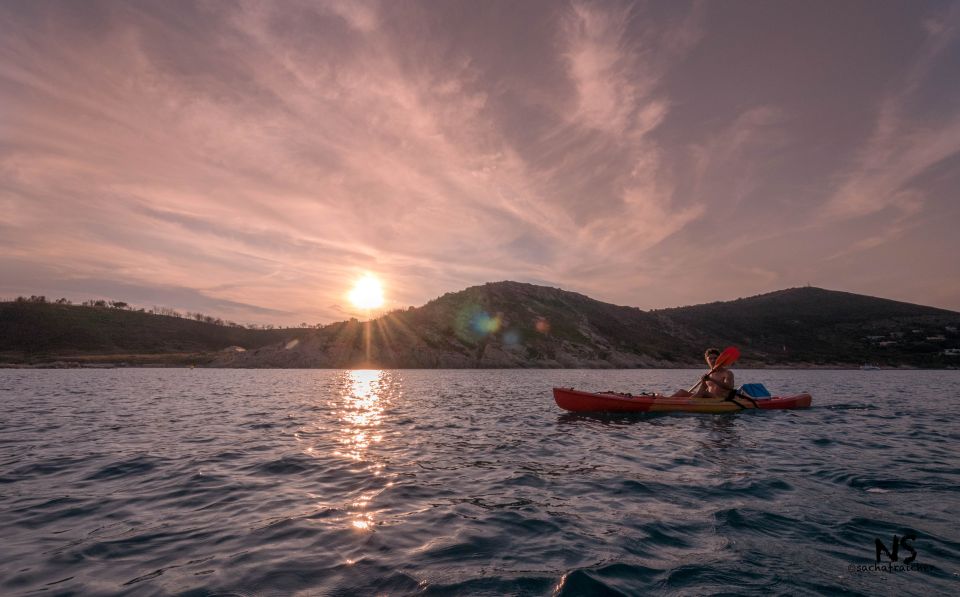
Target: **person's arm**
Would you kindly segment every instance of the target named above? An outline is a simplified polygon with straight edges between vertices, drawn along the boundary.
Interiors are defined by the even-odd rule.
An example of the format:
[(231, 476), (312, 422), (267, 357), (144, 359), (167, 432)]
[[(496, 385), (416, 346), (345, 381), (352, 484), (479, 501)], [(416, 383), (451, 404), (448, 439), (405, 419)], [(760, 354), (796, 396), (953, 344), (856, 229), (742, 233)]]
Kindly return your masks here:
[(734, 390), (736, 386), (735, 385), (734, 376), (733, 372), (728, 370), (725, 375), (725, 380), (724, 380), (728, 390)]

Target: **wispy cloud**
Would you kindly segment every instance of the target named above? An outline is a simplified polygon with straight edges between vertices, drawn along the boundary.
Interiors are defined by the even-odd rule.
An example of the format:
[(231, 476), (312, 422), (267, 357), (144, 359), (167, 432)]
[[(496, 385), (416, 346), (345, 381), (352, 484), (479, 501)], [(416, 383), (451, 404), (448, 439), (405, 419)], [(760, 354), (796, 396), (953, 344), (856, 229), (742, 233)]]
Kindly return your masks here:
[(829, 220), (856, 218), (891, 209), (896, 213), (889, 228), (882, 234), (858, 243), (863, 247), (872, 246), (881, 239), (896, 239), (905, 221), (922, 211), (925, 195), (911, 186), (918, 176), (960, 152), (960, 106), (955, 101), (952, 109), (931, 122), (918, 118), (910, 105), (923, 100), (921, 92), (929, 77), (931, 69), (946, 52), (958, 52), (957, 42), (960, 31), (960, 6), (953, 5), (948, 13), (939, 18), (927, 18), (921, 22), (928, 36), (911, 68), (901, 78), (891, 81), (891, 89), (880, 102), (872, 135), (859, 154), (852, 169), (843, 176), (843, 183), (826, 205), (823, 217)]
[[(239, 319), (246, 304), (251, 321), (283, 316), (290, 322), (342, 319), (345, 293), (353, 279), (367, 270), (384, 276), (394, 305), (419, 304), (444, 292), (489, 280), (516, 279), (554, 283), (616, 302), (655, 306), (700, 298), (704, 285), (684, 275), (723, 266), (746, 240), (717, 231), (718, 221), (780, 228), (787, 219), (769, 205), (793, 192), (783, 157), (817, 115), (779, 104), (775, 91), (742, 89), (743, 100), (725, 103), (685, 91), (687, 80), (706, 80), (718, 68), (750, 70), (752, 64), (699, 64), (730, 42), (718, 13), (707, 4), (570, 3), (514, 4), (331, 2), (152, 4), (85, 3), (82, 11), (69, 1), (0, 6), (0, 95), (0, 253), (10, 267), (0, 290), (11, 293), (60, 288), (95, 293), (94, 281), (115, 280), (114, 290), (178, 288), (176, 308), (221, 304)], [(956, 16), (921, 10), (915, 23), (928, 39), (895, 90), (878, 105), (879, 115), (869, 139), (849, 169), (820, 171), (824, 178), (842, 180), (826, 207), (832, 218), (859, 218), (883, 207), (898, 207), (898, 224), (908, 230), (921, 207), (931, 200), (915, 179), (957, 151), (960, 122), (955, 111), (929, 122), (916, 118), (915, 99), (928, 97), (928, 73), (954, 50)], [(782, 264), (742, 263), (703, 300), (739, 292), (734, 275), (758, 288), (789, 280), (790, 251), (766, 251)], [(897, 228), (873, 227), (849, 244), (867, 250)], [(703, 260), (703, 242), (714, 246), (712, 259)]]

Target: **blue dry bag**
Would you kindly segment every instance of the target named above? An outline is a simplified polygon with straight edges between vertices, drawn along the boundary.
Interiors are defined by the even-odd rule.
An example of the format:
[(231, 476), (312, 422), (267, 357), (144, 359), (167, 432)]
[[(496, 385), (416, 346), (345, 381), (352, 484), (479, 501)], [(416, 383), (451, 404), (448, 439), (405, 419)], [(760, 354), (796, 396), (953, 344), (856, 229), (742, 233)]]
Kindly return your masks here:
[(759, 383), (750, 383), (748, 384), (743, 384), (738, 391), (746, 395), (756, 399), (759, 398), (769, 398), (773, 396), (771, 394), (763, 384)]

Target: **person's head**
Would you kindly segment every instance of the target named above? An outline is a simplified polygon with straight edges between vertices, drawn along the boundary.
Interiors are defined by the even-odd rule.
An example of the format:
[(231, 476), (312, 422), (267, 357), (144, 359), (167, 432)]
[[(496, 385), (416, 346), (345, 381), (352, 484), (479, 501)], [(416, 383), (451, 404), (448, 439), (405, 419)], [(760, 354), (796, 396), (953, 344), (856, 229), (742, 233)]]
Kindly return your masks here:
[(717, 358), (722, 353), (719, 349), (711, 347), (706, 350), (704, 354), (704, 357), (708, 365), (712, 368)]

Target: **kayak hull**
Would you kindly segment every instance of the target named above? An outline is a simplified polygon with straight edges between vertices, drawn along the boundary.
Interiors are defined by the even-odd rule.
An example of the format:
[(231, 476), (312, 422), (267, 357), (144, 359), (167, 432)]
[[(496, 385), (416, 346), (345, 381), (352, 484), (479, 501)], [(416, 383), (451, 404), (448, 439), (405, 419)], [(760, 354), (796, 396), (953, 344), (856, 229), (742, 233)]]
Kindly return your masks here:
[(812, 400), (811, 395), (806, 393), (790, 396), (756, 399), (756, 406), (747, 399), (739, 398), (736, 402), (707, 398), (677, 398), (647, 395), (634, 395), (614, 393), (591, 393), (568, 388), (553, 388), (554, 400), (560, 408), (573, 412), (644, 412), (657, 413), (680, 412), (705, 413), (726, 413), (755, 408), (766, 410), (793, 409), (810, 407)]

